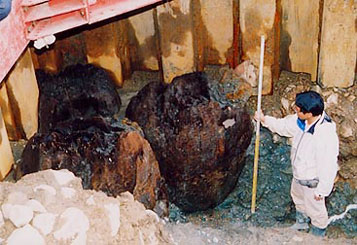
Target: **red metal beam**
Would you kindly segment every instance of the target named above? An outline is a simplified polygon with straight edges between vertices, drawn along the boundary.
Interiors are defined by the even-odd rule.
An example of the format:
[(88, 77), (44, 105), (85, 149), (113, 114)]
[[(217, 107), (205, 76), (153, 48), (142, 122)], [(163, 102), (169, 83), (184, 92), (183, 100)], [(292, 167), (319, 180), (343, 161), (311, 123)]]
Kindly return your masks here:
[(22, 12), (21, 1), (23, 0), (12, 0), (12, 9), (9, 15), (4, 19), (0, 23), (0, 82), (2, 81), (25, 49), (29, 42), (26, 38), (25, 33), (25, 25)]
[(13, 0), (10, 15), (0, 22), (0, 81), (2, 81), (28, 44), (30, 40), (35, 40), (67, 30), (76, 27), (87, 24), (91, 24), (97, 22), (160, 2), (163, 0)]

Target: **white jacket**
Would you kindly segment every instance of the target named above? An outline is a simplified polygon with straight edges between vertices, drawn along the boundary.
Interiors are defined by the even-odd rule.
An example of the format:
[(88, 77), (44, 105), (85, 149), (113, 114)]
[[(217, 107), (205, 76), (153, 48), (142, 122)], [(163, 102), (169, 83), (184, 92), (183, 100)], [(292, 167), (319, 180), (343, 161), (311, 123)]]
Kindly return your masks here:
[(315, 190), (315, 195), (327, 196), (331, 193), (336, 175), (338, 170), (338, 166), (337, 159), (339, 151), (339, 142), (336, 130), (336, 125), (324, 112), (318, 120), (306, 127), (306, 123), (298, 118), (297, 114), (286, 116), (285, 118), (279, 119), (269, 116), (265, 116), (265, 122), (262, 124), (273, 132), (285, 137), (292, 137), (291, 162), (293, 169), (293, 177), (299, 180), (309, 180), (319, 177), (319, 183)]

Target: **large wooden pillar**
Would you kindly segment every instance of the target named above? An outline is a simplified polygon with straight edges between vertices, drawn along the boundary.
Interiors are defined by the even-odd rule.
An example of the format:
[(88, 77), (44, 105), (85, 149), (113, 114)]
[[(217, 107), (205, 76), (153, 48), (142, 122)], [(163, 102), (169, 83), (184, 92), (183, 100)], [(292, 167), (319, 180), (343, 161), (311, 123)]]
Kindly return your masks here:
[[(233, 0), (200, 0), (200, 10), (199, 20), (197, 17), (195, 25), (202, 21), (202, 26), (198, 31), (202, 33), (201, 38), (204, 45), (203, 51), (204, 59), (204, 65), (209, 64), (225, 64), (229, 62), (232, 63), (234, 54), (233, 49), (233, 22), (234, 24), (233, 15)], [(198, 4), (197, 0), (196, 4)]]
[(320, 6), (319, 1), (303, 0), (296, 0), (292, 1), (288, 0), (281, 0), (282, 8), (282, 19), (281, 42), (281, 68), (287, 70), (297, 72), (305, 72), (311, 74), (312, 81), (316, 81), (317, 74), (318, 54), (318, 50), (319, 20), (319, 8)]
[(273, 81), (277, 81), (279, 74), (279, 56), (280, 34), (280, 21), (281, 9), (280, 0), (240, 0), (240, 23), (242, 38), (243, 60), (251, 60), (256, 67), (259, 67), (260, 45), (261, 35), (264, 35), (266, 40), (263, 72), (264, 72), (263, 88), (262, 91), (264, 95), (272, 92)]
[(104, 68), (110, 72), (115, 81), (117, 86), (122, 86), (125, 78), (125, 69), (128, 64), (130, 68), (130, 61), (129, 56), (128, 43), (125, 31), (125, 28), (121, 28), (121, 26), (125, 20), (120, 20), (119, 22), (115, 22), (104, 25), (84, 32), (85, 41), (87, 56), (88, 63), (90, 63), (98, 66)]
[(318, 79), (320, 83), (328, 87), (347, 87), (352, 86), (355, 78), (357, 51), (356, 12), (355, 0), (324, 0), (320, 53), (319, 60)]
[(157, 34), (155, 29), (154, 18), (154, 10), (152, 9), (141, 13), (134, 15), (128, 19), (129, 22), (128, 35), (130, 46), (130, 54), (131, 66), (133, 70), (159, 70), (159, 65), (158, 60), (159, 54), (159, 50), (157, 46)]
[(0, 101), (1, 101), (0, 105), (4, 114), (3, 118), (8, 129), (8, 137), (12, 140), (25, 139), (29, 139), (33, 134), (37, 132), (38, 124), (38, 102), (39, 92), (31, 56), (30, 50), (26, 49), (10, 72), (1, 89)]
[(2, 113), (0, 107), (0, 180), (3, 180), (9, 172), (14, 162), (14, 160), (11, 149), (9, 140), (8, 138), (6, 129)]
[(161, 58), (164, 82), (170, 83), (174, 77), (186, 73), (191, 72), (196, 70), (194, 47), (193, 26), (193, 20), (191, 12), (191, 5), (193, 0), (179, 0), (175, 1), (171, 1), (157, 7), (157, 15), (160, 40)]

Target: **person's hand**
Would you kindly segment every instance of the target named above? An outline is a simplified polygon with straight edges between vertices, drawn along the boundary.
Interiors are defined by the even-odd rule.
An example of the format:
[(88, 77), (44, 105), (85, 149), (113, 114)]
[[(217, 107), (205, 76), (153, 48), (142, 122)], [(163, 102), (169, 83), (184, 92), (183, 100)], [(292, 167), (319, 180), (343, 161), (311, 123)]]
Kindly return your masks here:
[(319, 201), (323, 200), (323, 196), (314, 194), (314, 199), (317, 201)]
[[(265, 123), (265, 116), (263, 112), (261, 110), (260, 113), (260, 121), (263, 123)], [(254, 115), (254, 118), (257, 122), (259, 118), (259, 114), (257, 110)]]

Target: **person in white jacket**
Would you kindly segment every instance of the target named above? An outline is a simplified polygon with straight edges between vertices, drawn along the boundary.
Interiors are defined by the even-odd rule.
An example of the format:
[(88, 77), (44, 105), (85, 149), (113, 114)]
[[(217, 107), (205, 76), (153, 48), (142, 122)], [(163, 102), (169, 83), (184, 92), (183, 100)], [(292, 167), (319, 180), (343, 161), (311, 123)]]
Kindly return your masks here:
[(331, 193), (338, 168), (337, 158), (339, 153), (339, 142), (336, 130), (336, 125), (324, 111), (324, 102), (321, 96), (317, 92), (311, 91), (301, 93), (297, 94), (294, 107), (296, 114), (279, 119), (256, 112), (254, 117), (257, 121), (259, 116), (262, 124), (273, 132), (285, 137), (292, 137), (291, 160), (293, 171), (293, 178), (291, 188), (291, 196), (296, 208), (296, 224), (291, 227), (298, 230), (308, 230), (311, 219), (311, 227), (310, 232), (315, 235), (322, 236), (326, 235), (326, 228), (328, 224), (328, 215), (325, 203), (325, 198)]

